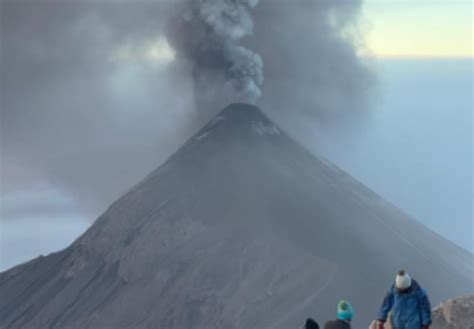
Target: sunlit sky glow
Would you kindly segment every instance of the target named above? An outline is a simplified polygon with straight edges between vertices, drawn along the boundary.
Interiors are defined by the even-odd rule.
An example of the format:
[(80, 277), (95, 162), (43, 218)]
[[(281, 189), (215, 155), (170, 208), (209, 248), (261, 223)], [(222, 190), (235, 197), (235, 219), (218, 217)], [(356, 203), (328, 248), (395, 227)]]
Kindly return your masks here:
[[(362, 19), (362, 32), (368, 49), (359, 49), (359, 54), (363, 56), (367, 55), (382, 58), (473, 58), (473, 26), (474, 7), (471, 0), (365, 0)], [(174, 60), (175, 54), (165, 38), (161, 36), (143, 45), (139, 45), (129, 42), (114, 50), (111, 59), (132, 62), (147, 62), (161, 64), (165, 64)]]
[(129, 42), (122, 45), (118, 48), (113, 50), (112, 55), (112, 60), (135, 62), (146, 61), (158, 63), (166, 63), (175, 59), (175, 52), (164, 37), (159, 37), (154, 40), (151, 40), (144, 45), (139, 45)]
[(367, 24), (363, 31), (365, 35), (369, 51), (377, 57), (473, 57), (472, 43), (473, 29), (473, 3), (469, 0), (366, 0), (364, 8), (364, 20)]

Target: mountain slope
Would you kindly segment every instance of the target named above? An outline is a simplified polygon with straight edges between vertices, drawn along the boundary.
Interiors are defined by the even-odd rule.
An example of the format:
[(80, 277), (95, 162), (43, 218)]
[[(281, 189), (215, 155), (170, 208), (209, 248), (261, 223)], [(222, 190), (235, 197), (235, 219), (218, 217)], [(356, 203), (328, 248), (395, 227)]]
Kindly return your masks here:
[(473, 291), (473, 256), (446, 241), (413, 220), (328, 162), (313, 156), (272, 123), (257, 107), (236, 103), (225, 109), (162, 165), (111, 206), (81, 237), (65, 250), (32, 261), (0, 274), (0, 328), (101, 328), (219, 328), (234, 329), (296, 328), (308, 315), (323, 321), (333, 318), (337, 300), (343, 298), (353, 302), (357, 311), (355, 323), (365, 327), (373, 317), (397, 269), (406, 267), (429, 292), (433, 303)]

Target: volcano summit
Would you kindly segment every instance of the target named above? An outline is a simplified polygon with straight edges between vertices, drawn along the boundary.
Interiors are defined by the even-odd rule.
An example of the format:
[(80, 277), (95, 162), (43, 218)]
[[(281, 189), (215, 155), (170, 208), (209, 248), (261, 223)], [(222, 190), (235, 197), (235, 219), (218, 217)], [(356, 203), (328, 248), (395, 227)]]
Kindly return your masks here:
[(100, 329), (143, 328), (256, 329), (299, 328), (306, 317), (311, 316), (322, 322), (334, 317), (337, 299), (348, 299), (356, 308), (355, 327), (367, 327), (376, 314), (382, 298), (398, 268), (407, 268), (428, 291), (433, 304), (448, 298), (473, 292), (473, 256), (440, 237), (412, 219), (327, 161), (313, 155), (289, 137), (256, 107), (244, 104), (235, 104), (226, 108), (157, 169), (118, 200), (80, 237), (66, 249), (31, 261), (0, 274), (0, 328)]

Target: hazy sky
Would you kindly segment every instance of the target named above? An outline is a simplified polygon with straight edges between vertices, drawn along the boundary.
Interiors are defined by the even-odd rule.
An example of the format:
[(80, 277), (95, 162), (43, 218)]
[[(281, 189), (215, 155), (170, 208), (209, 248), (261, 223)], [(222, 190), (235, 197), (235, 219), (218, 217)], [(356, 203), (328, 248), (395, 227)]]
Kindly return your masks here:
[(467, 249), (474, 251), (473, 202), (473, 104), (472, 100), (473, 86), (472, 75), (473, 59), (383, 59), (376, 64), (383, 96), (362, 133), (357, 135), (345, 152), (333, 152), (329, 149), (325, 151), (332, 160), (345, 170), (403, 210), (435, 231)]
[(364, 14), (368, 21), (363, 28), (370, 49), (377, 57), (473, 57), (472, 43), (473, 23), (473, 5), (471, 0), (367, 0), (365, 4)]
[[(186, 79), (165, 65), (176, 60), (176, 53), (164, 37), (151, 37), (160, 24), (145, 6), (133, 6), (125, 10), (111, 10), (104, 1), (97, 12), (107, 25), (93, 15), (86, 16), (76, 28), (57, 33), (76, 17), (75, 6), (89, 8), (78, 0), (71, 7), (53, 8), (23, 23), (21, 11), (15, 12), (9, 27), (21, 36), (9, 44), (37, 55), (34, 62), (23, 56), (11, 56), (13, 65), (21, 63), (19, 71), (10, 71), (9, 95), (15, 99), (15, 110), (24, 111), (19, 129), (6, 128), (2, 118), (2, 138), (11, 140), (9, 153), (2, 143), (0, 211), (0, 270), (35, 256), (64, 247), (77, 237), (108, 204), (162, 161), (185, 140), (186, 136), (178, 132), (175, 122), (181, 122), (180, 129), (189, 127), (190, 101), (185, 90), (191, 89)], [(363, 117), (366, 121), (356, 137), (328, 135), (328, 144), (318, 136), (305, 140), (348, 172), (434, 230), (468, 249), (473, 249), (472, 199), (472, 1), (440, 1), (418, 0), (409, 1), (373, 0), (364, 4), (359, 30), (367, 41), (367, 47), (359, 52), (377, 56), (373, 69), (377, 74), (377, 93), (373, 111)], [(313, 37), (308, 33), (297, 35), (302, 40), (290, 46), (297, 32), (305, 31), (296, 25), (287, 31), (279, 30), (280, 36), (269, 49), (266, 69), (279, 68), (284, 76), (293, 69), (280, 64), (301, 60), (295, 53), (318, 53), (319, 66), (297, 72), (295, 80), (266, 77), (263, 87), (264, 94), (278, 94), (283, 89), (275, 81), (287, 82), (293, 90), (300, 90), (301, 96), (308, 95), (309, 89), (293, 87), (296, 80), (302, 85), (320, 84), (314, 104), (334, 90), (333, 85), (343, 81), (355, 89), (368, 83), (362, 71), (353, 71), (351, 56), (332, 57), (325, 49), (334, 46), (333, 40), (325, 38), (325, 25), (315, 25), (321, 31), (314, 35), (316, 46), (306, 46), (305, 38)], [(274, 32), (264, 28), (267, 22), (272, 23), (272, 18), (260, 4), (257, 9), (256, 30), (262, 31), (261, 39)], [(334, 62), (349, 81), (330, 79)], [(108, 185), (97, 183), (94, 192), (89, 189), (95, 178), (89, 174), (95, 170)], [(280, 11), (281, 27), (296, 20), (284, 18), (289, 7)], [(21, 158), (15, 155), (15, 145), (28, 145)], [(422, 58), (421, 61), (390, 61), (394, 58)], [(276, 49), (284, 54), (282, 63), (271, 53)], [(91, 214), (83, 211), (84, 203), (97, 211)], [(358, 5), (358, 0), (349, 0), (351, 13)], [(425, 58), (444, 57), (448, 60), (433, 62)], [(160, 12), (163, 2), (155, 2), (156, 12)], [(267, 101), (260, 105), (267, 110), (273, 104)], [(2, 83), (8, 69), (2, 64)], [(305, 13), (304, 22), (312, 19), (311, 13)], [(137, 24), (137, 17), (144, 17), (143, 24)], [(43, 25), (48, 15), (54, 19)], [(349, 50), (341, 46), (339, 55)], [(311, 63), (313, 55), (302, 59)], [(265, 55), (265, 46), (257, 51)], [(470, 60), (452, 60), (468, 56)], [(279, 97), (285, 105), (285, 93)], [(250, 49), (260, 46), (250, 42)], [(55, 175), (45, 174), (45, 167)], [(106, 111), (95, 111), (98, 106)], [(55, 98), (48, 96), (54, 90)], [(166, 116), (155, 112), (160, 109)]]

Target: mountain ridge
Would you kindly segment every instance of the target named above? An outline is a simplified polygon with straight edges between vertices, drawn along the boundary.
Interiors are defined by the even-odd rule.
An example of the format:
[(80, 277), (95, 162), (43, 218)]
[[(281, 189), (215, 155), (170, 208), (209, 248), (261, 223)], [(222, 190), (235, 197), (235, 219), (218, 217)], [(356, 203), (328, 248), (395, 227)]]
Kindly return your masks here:
[[(15, 328), (148, 328), (156, 326), (166, 328), (290, 328), (312, 314), (321, 319), (333, 317), (335, 302), (342, 298), (352, 300), (358, 310), (356, 324), (368, 324), (398, 267), (405, 267), (426, 285), (435, 302), (472, 290), (472, 256), (410, 218), (329, 162), (312, 154), (289, 137), (254, 105), (234, 104), (226, 108), (192, 137), (165, 162), (110, 206), (85, 233), (66, 249), (0, 274), (0, 294), (10, 297), (0, 300), (0, 326)], [(439, 287), (438, 282), (450, 282)]]

